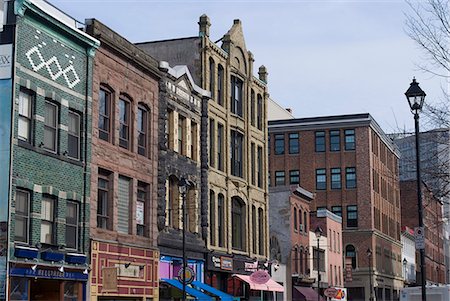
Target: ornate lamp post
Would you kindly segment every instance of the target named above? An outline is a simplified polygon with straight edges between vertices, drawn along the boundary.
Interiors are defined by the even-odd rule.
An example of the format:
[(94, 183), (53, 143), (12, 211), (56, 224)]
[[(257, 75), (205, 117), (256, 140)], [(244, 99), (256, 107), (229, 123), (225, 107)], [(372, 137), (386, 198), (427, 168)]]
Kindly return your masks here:
[(322, 236), (323, 230), (319, 227), (321, 226), (317, 226), (316, 230), (315, 228), (315, 233), (317, 240), (317, 291), (318, 297), (317, 295), (317, 300), (320, 301), (320, 260), (320, 254), (319, 249), (320, 245), (319, 245), (321, 234)]
[(183, 269), (182, 282), (183, 286), (182, 301), (186, 301), (186, 270), (187, 266), (186, 247), (186, 197), (186, 193), (191, 185), (190, 186), (190, 182), (183, 177), (184, 178), (181, 178), (178, 184), (179, 188), (179, 192), (181, 193), (182, 197), (182, 228), (183, 226), (182, 233), (182, 249), (183, 265)]
[[(423, 104), (426, 94), (419, 86), (419, 84), (414, 77), (409, 88), (405, 93), (411, 112), (414, 114), (415, 126), (416, 159), (417, 190), (418, 208), (419, 228), (423, 229), (423, 209), (422, 202), (421, 181), (420, 158), (419, 131), (419, 112), (422, 110)], [(426, 285), (425, 256), (425, 250), (420, 248), (421, 281), (422, 293), (422, 301), (426, 301)]]
[(369, 285), (370, 289), (369, 296), (369, 301), (373, 301), (374, 300), (373, 295), (372, 275), (372, 255), (372, 251), (369, 247), (366, 252), (369, 262), (368, 266), (369, 272)]

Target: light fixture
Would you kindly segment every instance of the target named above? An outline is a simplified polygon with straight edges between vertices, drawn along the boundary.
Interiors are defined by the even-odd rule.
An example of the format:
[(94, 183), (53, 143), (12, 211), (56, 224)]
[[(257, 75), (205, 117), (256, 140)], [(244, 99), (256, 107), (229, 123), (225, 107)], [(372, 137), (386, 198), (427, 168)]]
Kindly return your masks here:
[(130, 263), (132, 262), (129, 262), (124, 265), (127, 270), (130, 266), (132, 264)]
[(36, 270), (38, 266), (37, 264), (33, 264), (35, 265), (31, 266), (31, 269), (33, 272), (36, 271)]
[(58, 268), (58, 271), (62, 273), (64, 273), (64, 266), (62, 266)]
[(370, 257), (372, 256), (372, 251), (369, 247), (366, 252), (367, 256)]
[(320, 239), (321, 235), (322, 235), (323, 231), (320, 226), (317, 226), (315, 230), (315, 234), (317, 239)]
[(411, 110), (418, 111), (422, 110), (424, 100), (426, 95), (426, 93), (419, 87), (419, 83), (417, 82), (415, 78), (414, 77), (408, 89), (405, 93), (405, 95), (408, 101)]
[(185, 194), (190, 186), (190, 183), (186, 178), (182, 177), (179, 182), (178, 184), (179, 188), (179, 192), (182, 194)]
[(88, 268), (86, 268), (85, 270), (84, 268), (83, 274), (87, 275), (89, 272)]

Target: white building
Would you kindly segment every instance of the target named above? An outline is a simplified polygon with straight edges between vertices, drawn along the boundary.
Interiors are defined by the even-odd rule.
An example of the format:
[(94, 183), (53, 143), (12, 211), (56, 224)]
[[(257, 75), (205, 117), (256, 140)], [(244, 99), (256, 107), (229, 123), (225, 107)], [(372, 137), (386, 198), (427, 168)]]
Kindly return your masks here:
[(410, 228), (406, 227), (402, 230), (401, 237), (401, 241), (403, 246), (402, 253), (402, 274), (405, 282), (405, 286), (412, 284), (416, 282), (416, 256), (415, 252), (416, 252), (415, 246), (414, 235), (414, 230)]

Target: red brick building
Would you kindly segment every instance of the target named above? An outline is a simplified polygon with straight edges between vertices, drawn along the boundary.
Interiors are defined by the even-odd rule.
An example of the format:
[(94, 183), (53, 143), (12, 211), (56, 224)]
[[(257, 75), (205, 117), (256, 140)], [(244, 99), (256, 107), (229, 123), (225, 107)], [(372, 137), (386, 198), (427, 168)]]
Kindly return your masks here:
[[(325, 208), (342, 217), (343, 239), (343, 256), (352, 259), (352, 277), (347, 278), (344, 286), (348, 288), (349, 300), (368, 300), (370, 295), (369, 274), (372, 278), (377, 300), (398, 300), (399, 290), (403, 285), (402, 278), (400, 230), (400, 201), (398, 173), (398, 152), (392, 142), (369, 114), (335, 116), (269, 121), (270, 153), (269, 158), (270, 186), (297, 184), (316, 194), (310, 210)], [(374, 252), (370, 261), (366, 254), (368, 247)]]
[[(445, 264), (444, 257), (443, 224), (442, 216), (443, 206), (442, 202), (437, 198), (425, 184), (422, 184), (423, 217), (425, 232), (425, 254), (426, 280), (427, 284), (445, 284)], [(417, 182), (412, 180), (410, 181), (400, 181), (401, 210), (402, 218), (401, 216), (402, 227), (408, 227), (413, 228), (418, 226)], [(421, 284), (420, 257), (419, 252), (416, 251), (416, 279), (417, 283)]]
[(158, 270), (159, 254), (157, 246), (156, 208), (157, 204), (158, 114), (158, 79), (158, 63), (126, 40), (96, 20), (88, 20), (88, 33), (100, 40), (101, 45), (95, 58), (93, 79), (92, 145), (90, 222), (91, 244), (91, 267), (90, 300), (97, 300), (101, 298), (135, 300), (158, 300)]

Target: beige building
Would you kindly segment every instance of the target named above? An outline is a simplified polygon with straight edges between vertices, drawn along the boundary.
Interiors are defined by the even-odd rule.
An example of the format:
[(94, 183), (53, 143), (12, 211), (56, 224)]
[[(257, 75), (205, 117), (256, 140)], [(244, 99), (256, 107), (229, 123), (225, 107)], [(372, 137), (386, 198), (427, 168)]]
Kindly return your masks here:
[(232, 285), (227, 281), (235, 274), (249, 274), (254, 270), (255, 256), (262, 268), (268, 256), (268, 196), (266, 143), (267, 139), (267, 72), (264, 66), (259, 67), (259, 77), (253, 76), (253, 54), (246, 48), (241, 21), (235, 20), (230, 30), (220, 39), (221, 47), (209, 39), (210, 21), (206, 15), (201, 15), (199, 23), (199, 36), (195, 37), (136, 44), (143, 50), (159, 60), (168, 61), (170, 65), (184, 64), (188, 66), (196, 83), (206, 90), (211, 91), (211, 101), (202, 109), (207, 111), (208, 124), (201, 129), (201, 139), (207, 139), (206, 149), (202, 153), (202, 164), (208, 163), (208, 180), (202, 183), (202, 199), (206, 188), (208, 218), (200, 221), (208, 226), (203, 234), (210, 252), (206, 257), (206, 265), (205, 282), (238, 297), (245, 291), (251, 295), (250, 291), (242, 288), (246, 283), (235, 278)]

